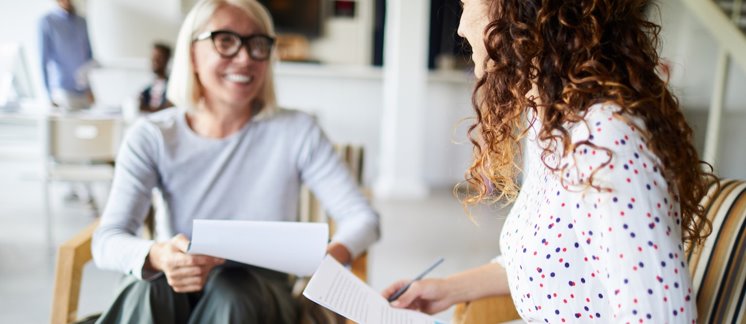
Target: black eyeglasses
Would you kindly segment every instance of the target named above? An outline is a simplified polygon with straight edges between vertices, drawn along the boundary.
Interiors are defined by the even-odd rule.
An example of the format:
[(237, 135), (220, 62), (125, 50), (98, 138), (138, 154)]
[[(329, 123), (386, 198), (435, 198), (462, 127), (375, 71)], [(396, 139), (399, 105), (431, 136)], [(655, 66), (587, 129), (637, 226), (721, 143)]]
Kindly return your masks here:
[(242, 36), (234, 32), (226, 30), (218, 30), (216, 31), (204, 32), (195, 37), (193, 41), (200, 41), (210, 38), (216, 51), (223, 57), (228, 58), (233, 58), (245, 45), (248, 50), (249, 55), (253, 60), (262, 61), (269, 59), (275, 39), (267, 35), (261, 34), (255, 34), (246, 36)]

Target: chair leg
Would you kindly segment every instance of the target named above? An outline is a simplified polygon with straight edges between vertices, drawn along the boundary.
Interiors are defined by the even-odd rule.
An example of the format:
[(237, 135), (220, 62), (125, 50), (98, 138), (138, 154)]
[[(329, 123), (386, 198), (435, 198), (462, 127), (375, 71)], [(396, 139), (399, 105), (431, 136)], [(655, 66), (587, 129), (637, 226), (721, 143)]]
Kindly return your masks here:
[(52, 219), (50, 201), (51, 197), (50, 190), (50, 184), (48, 180), (44, 178), (43, 182), (44, 218), (45, 228), (46, 244), (48, 248), (53, 249), (54, 245), (54, 241), (52, 229)]
[(93, 213), (93, 217), (98, 217), (100, 215), (98, 206), (96, 202), (95, 196), (92, 189), (91, 183), (85, 183), (84, 186), (85, 191), (86, 191), (85, 195), (87, 196), (86, 200)]

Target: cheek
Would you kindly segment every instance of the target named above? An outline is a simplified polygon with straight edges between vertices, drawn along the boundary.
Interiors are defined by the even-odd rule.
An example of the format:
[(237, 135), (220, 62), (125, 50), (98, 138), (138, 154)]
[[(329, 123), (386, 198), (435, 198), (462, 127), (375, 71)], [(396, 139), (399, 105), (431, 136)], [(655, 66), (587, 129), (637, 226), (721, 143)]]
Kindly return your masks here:
[(195, 72), (198, 76), (205, 77), (216, 69), (216, 61), (214, 57), (204, 48), (198, 47), (192, 47), (192, 66)]

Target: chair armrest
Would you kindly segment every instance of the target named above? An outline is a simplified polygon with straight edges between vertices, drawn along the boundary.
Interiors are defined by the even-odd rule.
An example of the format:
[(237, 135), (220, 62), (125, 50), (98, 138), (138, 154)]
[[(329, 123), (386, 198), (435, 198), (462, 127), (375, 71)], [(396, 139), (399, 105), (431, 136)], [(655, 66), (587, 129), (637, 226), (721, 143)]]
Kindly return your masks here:
[(465, 323), (474, 324), (489, 324), (500, 323), (520, 319), (512, 299), (510, 295), (489, 297), (465, 303), (458, 304), (455, 310), (452, 323), (457, 324)]
[(72, 238), (64, 243), (59, 247), (58, 252), (55, 274), (55, 282), (52, 306), (51, 322), (54, 324), (60, 324), (74, 322), (77, 318), (77, 312), (83, 267), (92, 259), (91, 244), (93, 234), (100, 222), (96, 220)]

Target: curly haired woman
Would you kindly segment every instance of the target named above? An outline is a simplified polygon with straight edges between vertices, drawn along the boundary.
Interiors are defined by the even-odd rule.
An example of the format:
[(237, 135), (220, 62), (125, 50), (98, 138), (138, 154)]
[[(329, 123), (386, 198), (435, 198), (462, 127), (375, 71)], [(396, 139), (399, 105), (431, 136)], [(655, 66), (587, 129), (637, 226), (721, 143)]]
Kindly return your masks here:
[[(467, 174), (467, 183), (477, 191), (465, 203), (506, 199), (514, 203), (501, 234), (501, 256), (490, 264), (441, 279), (420, 280), (392, 304), (433, 314), (458, 303), (487, 296), (511, 294), (520, 315), (526, 322), (616, 322), (693, 323), (697, 316), (684, 254), (687, 246), (698, 243), (711, 229), (699, 204), (714, 176), (702, 170), (692, 142), (692, 132), (683, 117), (677, 101), (656, 71), (660, 61), (656, 51), (659, 27), (643, 17), (647, 1), (587, 0), (462, 0), (463, 10), (458, 33), (472, 45), (477, 83), (473, 98), (477, 118), (469, 133), (473, 143), (475, 160)], [(519, 170), (514, 160), (525, 151), (525, 180), (520, 190), (514, 181)], [(388, 296), (405, 283), (400, 281), (382, 292)]]

